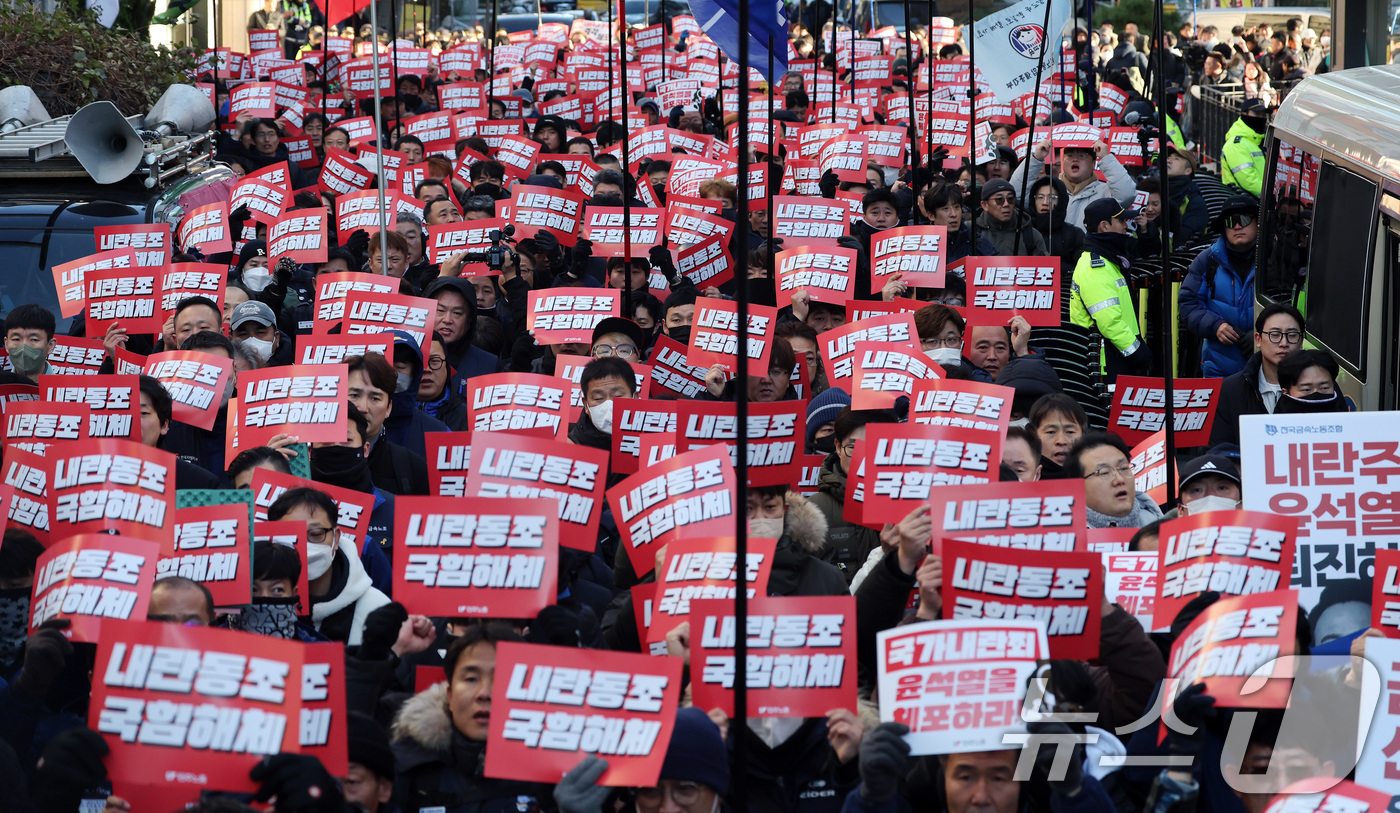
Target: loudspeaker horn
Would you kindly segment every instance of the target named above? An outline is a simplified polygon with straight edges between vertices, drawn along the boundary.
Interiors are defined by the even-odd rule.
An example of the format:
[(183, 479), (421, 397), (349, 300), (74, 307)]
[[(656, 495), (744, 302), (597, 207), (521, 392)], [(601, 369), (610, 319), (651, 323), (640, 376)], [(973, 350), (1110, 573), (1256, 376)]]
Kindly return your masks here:
[(0, 133), (7, 132), (26, 126), (48, 121), (51, 117), (33, 90), (27, 86), (13, 86), (0, 89)]
[(155, 130), (166, 136), (176, 133), (198, 133), (209, 129), (215, 121), (215, 111), (206, 94), (195, 86), (178, 84), (169, 86), (144, 119), (145, 129)]
[(85, 106), (71, 117), (65, 135), (65, 140), (71, 152), (96, 183), (103, 184), (115, 183), (131, 175), (141, 164), (144, 154), (144, 142), (139, 134), (112, 102), (100, 101)]

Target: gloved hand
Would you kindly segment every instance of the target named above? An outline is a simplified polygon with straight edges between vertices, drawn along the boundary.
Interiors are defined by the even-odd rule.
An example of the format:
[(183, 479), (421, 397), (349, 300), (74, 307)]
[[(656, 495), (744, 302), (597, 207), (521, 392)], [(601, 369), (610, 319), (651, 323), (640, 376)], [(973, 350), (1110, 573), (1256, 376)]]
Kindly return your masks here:
[(529, 642), (577, 648), (581, 646), (581, 638), (577, 616), (559, 605), (548, 605), (530, 623), (526, 638)]
[(60, 618), (44, 622), (26, 641), (23, 664), (20, 672), (14, 680), (14, 690), (32, 700), (40, 700), (46, 696), (49, 688), (60, 674), (73, 650), (72, 643), (59, 631), (70, 626), (70, 619)]
[(675, 266), (670, 253), (665, 246), (658, 245), (651, 248), (649, 252), (649, 259), (652, 267), (661, 272), (672, 286), (678, 284), (679, 273)]
[(570, 266), (565, 275), (575, 282), (579, 281), (586, 277), (588, 264), (592, 256), (592, 242), (584, 238), (580, 238), (572, 249)]
[(264, 759), (251, 769), (250, 778), (261, 785), (255, 797), (256, 801), (266, 801), (275, 795), (277, 799), (276, 813), (344, 813), (345, 802), (338, 784), (316, 757), (301, 754), (281, 753)]
[(111, 750), (100, 734), (85, 727), (76, 727), (64, 731), (49, 742), (38, 765), (33, 800), (36, 809), (45, 813), (71, 813), (77, 809), (84, 792), (95, 787), (107, 777), (107, 770), (101, 759)]
[(363, 660), (376, 661), (387, 659), (393, 646), (397, 641), (402, 624), (408, 620), (409, 614), (403, 605), (397, 602), (391, 602), (372, 611), (366, 618), (358, 657)]
[(859, 770), (862, 782), (861, 797), (870, 802), (881, 803), (893, 798), (901, 781), (908, 771), (909, 743), (903, 739), (909, 732), (908, 726), (900, 723), (887, 722), (879, 725), (861, 742), (859, 754)]
[(819, 186), (821, 197), (827, 199), (834, 199), (837, 190), (839, 186), (839, 179), (833, 171), (828, 170), (821, 178), (819, 182)]
[(1137, 349), (1132, 353), (1125, 357), (1128, 367), (1136, 374), (1141, 375), (1145, 375), (1150, 372), (1152, 365), (1152, 355), (1145, 343), (1140, 343)]
[(560, 244), (557, 237), (552, 233), (546, 230), (540, 230), (534, 238), (537, 247), (548, 256), (552, 259), (560, 252)]
[(369, 245), (369, 235), (365, 230), (359, 229), (352, 233), (342, 246), (347, 251), (353, 255), (359, 260), (362, 260)]
[(608, 768), (608, 762), (594, 755), (587, 755), (573, 768), (567, 773), (555, 787), (553, 794), (560, 813), (600, 813), (602, 805), (611, 792), (610, 788), (597, 785), (597, 781)]
[(1060, 749), (1059, 741), (1067, 735), (1074, 735), (1073, 730), (1063, 722), (1038, 721), (1027, 723), (1027, 732), (1033, 735), (1055, 735), (1055, 740), (1041, 744), (1036, 751), (1034, 770), (1046, 778), (1047, 784), (1053, 792), (1065, 795), (1074, 795), (1082, 786), (1084, 778), (1083, 764), (1085, 757), (1085, 744), (1081, 742), (1075, 744), (1062, 776), (1057, 776), (1057, 772), (1053, 770), (1056, 757)]
[(1206, 687), (1204, 683), (1195, 683), (1176, 697), (1171, 712), (1183, 725), (1192, 729), (1192, 733), (1188, 734), (1170, 725), (1167, 726), (1166, 744), (1169, 754), (1194, 758), (1199, 755), (1203, 747), (1204, 735), (1203, 725), (1215, 712), (1215, 698), (1205, 693)]
[(237, 226), (238, 228), (234, 229), (235, 233), (241, 231), (241, 224), (248, 220), (252, 216), (249, 209), (245, 204), (235, 209), (229, 213), (229, 222), (231, 226)]
[(285, 287), (289, 285), (294, 275), (298, 269), (298, 264), (293, 260), (288, 257), (282, 257), (277, 262), (274, 274), (275, 279), (278, 284)]

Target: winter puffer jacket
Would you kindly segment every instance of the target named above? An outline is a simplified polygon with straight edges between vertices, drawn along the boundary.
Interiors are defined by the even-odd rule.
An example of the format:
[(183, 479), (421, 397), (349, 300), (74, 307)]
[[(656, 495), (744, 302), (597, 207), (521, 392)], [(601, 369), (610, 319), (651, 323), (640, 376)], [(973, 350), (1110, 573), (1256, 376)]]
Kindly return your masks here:
[[(995, 247), (997, 256), (1046, 256), (1048, 252), (1044, 238), (1031, 224), (1030, 216), (1018, 210), (1015, 219), (1007, 223), (1002, 223), (991, 218), (984, 212), (977, 216), (976, 224), (979, 237), (984, 236)], [(1019, 242), (1017, 238), (1018, 229), (1020, 233)]]
[(879, 534), (875, 530), (849, 522), (842, 517), (847, 483), (847, 474), (841, 469), (838, 455), (834, 452), (825, 459), (819, 474), (818, 492), (807, 501), (824, 516), (826, 524), (825, 544), (820, 556), (841, 570), (848, 585), (866, 561), (871, 550), (880, 547)]
[(332, 563), (332, 580), (330, 592), (323, 599), (312, 598), (312, 620), (317, 630), (332, 640), (342, 641), (351, 647), (360, 645), (365, 622), (371, 612), (391, 602), (386, 595), (374, 587), (352, 542), (342, 539)]
[[(1180, 319), (1192, 334), (1203, 341), (1202, 358), (1202, 373), (1208, 377), (1226, 377), (1243, 370), (1248, 356), (1238, 344), (1224, 344), (1217, 339), (1216, 332), (1222, 324), (1229, 323), (1242, 338), (1253, 336), (1255, 266), (1252, 253), (1244, 255), (1231, 251), (1223, 235), (1194, 259), (1182, 284), (1178, 300)], [(1238, 265), (1248, 262), (1248, 269), (1240, 271)]]

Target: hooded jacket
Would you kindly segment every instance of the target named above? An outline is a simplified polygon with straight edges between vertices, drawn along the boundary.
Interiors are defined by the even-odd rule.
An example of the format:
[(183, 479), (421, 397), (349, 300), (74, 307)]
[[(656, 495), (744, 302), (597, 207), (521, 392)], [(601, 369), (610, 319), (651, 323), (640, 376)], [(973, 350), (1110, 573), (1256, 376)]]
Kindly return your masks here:
[(462, 393), (465, 389), (465, 380), (474, 376), (491, 374), (497, 371), (498, 359), (486, 351), (472, 344), (477, 320), (476, 293), (468, 280), (457, 277), (440, 277), (429, 284), (424, 291), (424, 296), (430, 298), (437, 292), (447, 288), (455, 289), (466, 300), (468, 313), (466, 330), (462, 339), (445, 345), (446, 358), (453, 371), (448, 386), (454, 392)]
[(404, 391), (393, 393), (391, 397), (391, 411), (384, 423), (384, 436), (390, 441), (420, 456), (426, 457), (425, 432), (440, 432), (451, 431), (445, 423), (418, 408), (418, 390), (423, 371), (423, 358), (421, 349), (411, 335), (401, 330), (394, 330), (393, 361), (397, 361), (402, 354), (408, 358), (412, 367), (408, 386)]
[(1083, 250), (1085, 233), (1082, 228), (1065, 222), (1068, 210), (1069, 194), (1063, 182), (1059, 178), (1040, 177), (1033, 182), (1029, 193), (1033, 201), (1044, 187), (1052, 186), (1057, 196), (1056, 205), (1049, 214), (1032, 214), (1031, 220), (1033, 226), (1047, 241), (1047, 255), (1060, 256), (1062, 273), (1062, 302), (1068, 303), (1068, 287), (1064, 279), (1063, 269), (1072, 269)]
[(434, 810), (444, 813), (515, 813), (521, 810), (554, 808), (552, 786), (484, 777), (485, 744), (469, 740), (456, 730), (447, 711), (447, 683), (441, 682), (407, 700), (397, 716), (390, 731), (397, 772), (393, 789), (393, 803), (405, 813)]
[[(1103, 198), (1111, 198), (1126, 206), (1132, 203), (1136, 194), (1136, 183), (1115, 156), (1110, 154), (1098, 161), (1098, 167), (1106, 181), (1092, 180), (1077, 192), (1068, 197), (1065, 222), (1079, 228), (1084, 228), (1084, 210), (1090, 202)], [(1039, 178), (1043, 175), (1044, 163), (1032, 153), (1012, 174), (1011, 183), (1019, 191), (1022, 187), (1023, 180), (1028, 172), (1030, 178)], [(1023, 200), (1022, 205), (1027, 208), (1031, 207), (1032, 200)]]
[(1169, 195), (1171, 204), (1180, 214), (1180, 232), (1178, 241), (1180, 245), (1189, 245), (1194, 237), (1205, 232), (1209, 224), (1209, 211), (1204, 198), (1192, 175), (1168, 176)]
[(373, 610), (390, 603), (389, 597), (374, 587), (362, 564), (358, 553), (351, 542), (341, 539), (331, 566), (332, 580), (329, 593), (323, 598), (312, 600), (312, 620), (317, 630), (333, 640), (343, 641), (350, 646), (357, 646), (361, 643), (365, 621)]
[(1265, 158), (1262, 151), (1264, 132), (1257, 130), (1243, 116), (1227, 130), (1220, 160), (1221, 182), (1228, 186), (1234, 186), (1257, 197), (1261, 196), (1265, 167)]
[[(1182, 283), (1178, 299), (1180, 320), (1196, 338), (1202, 340), (1202, 373), (1208, 377), (1225, 377), (1240, 371), (1245, 367), (1246, 357), (1238, 343), (1226, 344), (1218, 340), (1216, 332), (1222, 324), (1228, 323), (1243, 337), (1249, 337), (1253, 332), (1254, 310), (1255, 267), (1253, 247), (1247, 256), (1231, 251), (1225, 238), (1221, 236), (1193, 260)], [(1248, 263), (1246, 270), (1240, 270), (1239, 263)]]
[[(991, 218), (984, 210), (977, 215), (976, 224), (979, 237), (984, 237), (995, 247), (997, 256), (1046, 256), (1048, 251), (1044, 237), (1031, 225), (1031, 217), (1018, 209), (1012, 221), (1004, 223)], [(1018, 230), (1020, 232), (1019, 247), (1017, 237)]]
[(849, 522), (842, 516), (848, 476), (841, 468), (838, 454), (834, 452), (826, 457), (819, 472), (818, 492), (807, 501), (823, 515), (826, 525), (825, 546), (820, 556), (841, 570), (848, 585), (863, 565), (873, 549), (880, 547), (879, 533), (873, 529)]
[(389, 494), (398, 495), (428, 495), (430, 486), (425, 455), (416, 454), (388, 440), (385, 433), (387, 429), (381, 429), (380, 435), (374, 441), (367, 456), (372, 480), (375, 487)]

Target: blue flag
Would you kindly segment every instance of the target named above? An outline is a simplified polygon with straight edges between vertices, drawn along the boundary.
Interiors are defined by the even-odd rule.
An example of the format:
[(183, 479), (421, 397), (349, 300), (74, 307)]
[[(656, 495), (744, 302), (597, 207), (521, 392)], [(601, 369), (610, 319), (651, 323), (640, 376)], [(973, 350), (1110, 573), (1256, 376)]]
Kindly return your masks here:
[[(770, 84), (787, 71), (788, 34), (786, 13), (781, 0), (754, 0), (750, 4), (750, 17), (748, 31), (749, 62), (751, 67), (766, 77)], [(690, 0), (691, 12), (701, 27), (727, 57), (737, 63), (739, 55), (739, 24), (736, 0)], [(770, 39), (773, 45), (772, 57), (774, 76), (768, 76), (769, 55), (768, 46)]]

